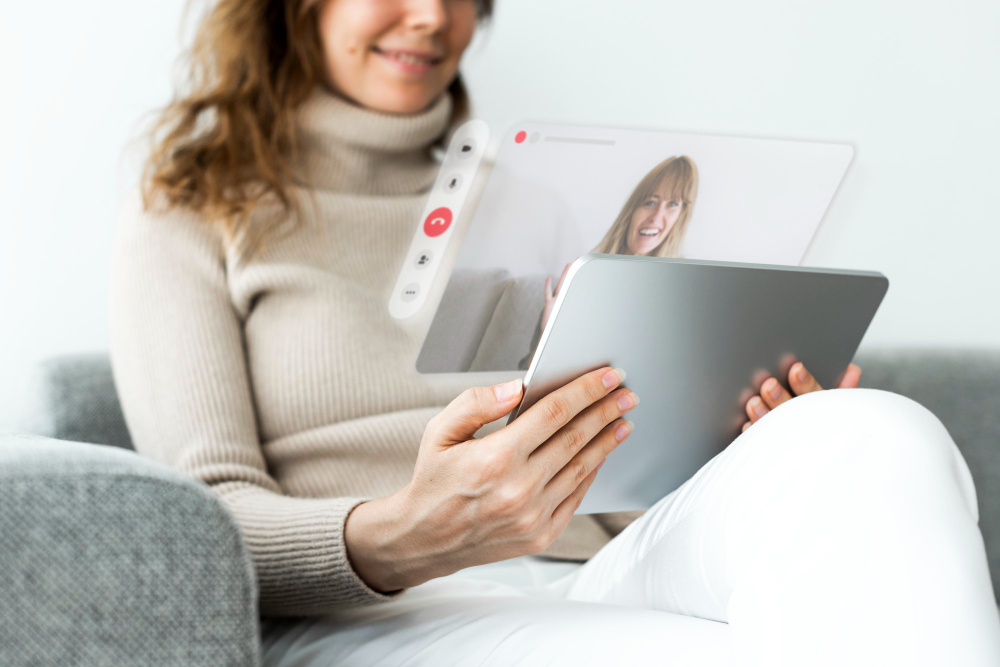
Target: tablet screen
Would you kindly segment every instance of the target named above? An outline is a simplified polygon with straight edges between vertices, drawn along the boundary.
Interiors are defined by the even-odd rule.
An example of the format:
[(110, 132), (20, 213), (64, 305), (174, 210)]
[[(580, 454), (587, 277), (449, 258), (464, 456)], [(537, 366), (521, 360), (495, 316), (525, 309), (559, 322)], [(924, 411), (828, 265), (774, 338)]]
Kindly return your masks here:
[(539, 338), (560, 275), (567, 264), (590, 252), (791, 265), (799, 264), (854, 154), (850, 145), (522, 123), (504, 136), (484, 190), (470, 221), (450, 277), (416, 364), (421, 373), (511, 371), (526, 368)]

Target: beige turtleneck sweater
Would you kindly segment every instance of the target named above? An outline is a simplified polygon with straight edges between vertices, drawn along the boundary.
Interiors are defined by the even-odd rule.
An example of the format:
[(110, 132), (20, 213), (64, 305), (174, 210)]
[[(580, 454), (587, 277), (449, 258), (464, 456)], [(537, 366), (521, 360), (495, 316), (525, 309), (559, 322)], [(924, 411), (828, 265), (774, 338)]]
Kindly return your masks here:
[[(366, 586), (347, 560), (342, 527), (349, 512), (362, 500), (391, 494), (409, 482), (425, 423), (462, 389), (417, 375), (413, 364), (425, 333), (427, 317), (413, 322), (392, 320), (387, 309), (388, 299), (438, 167), (427, 150), (448, 128), (452, 101), (446, 96), (422, 113), (402, 117), (375, 113), (318, 90), (298, 112), (303, 144), (301, 174), (308, 187), (300, 220), (245, 263), (219, 228), (186, 211), (144, 212), (137, 193), (126, 199), (120, 211), (113, 253), (110, 322), (112, 364), (123, 409), (137, 451), (166, 463), (206, 483), (219, 494), (241, 524), (255, 561), (263, 615), (311, 615), (342, 606), (390, 599)], [(548, 554), (573, 558), (588, 558), (609, 539), (608, 532), (589, 517), (577, 517)]]

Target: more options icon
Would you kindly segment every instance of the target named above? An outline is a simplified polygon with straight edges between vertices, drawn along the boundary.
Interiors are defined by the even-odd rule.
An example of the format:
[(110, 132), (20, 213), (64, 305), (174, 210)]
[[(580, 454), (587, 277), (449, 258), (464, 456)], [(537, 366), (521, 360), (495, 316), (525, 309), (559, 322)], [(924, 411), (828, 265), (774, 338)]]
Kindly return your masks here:
[(400, 296), (403, 302), (410, 302), (417, 298), (420, 290), (420, 285), (417, 283), (411, 283), (405, 286)]

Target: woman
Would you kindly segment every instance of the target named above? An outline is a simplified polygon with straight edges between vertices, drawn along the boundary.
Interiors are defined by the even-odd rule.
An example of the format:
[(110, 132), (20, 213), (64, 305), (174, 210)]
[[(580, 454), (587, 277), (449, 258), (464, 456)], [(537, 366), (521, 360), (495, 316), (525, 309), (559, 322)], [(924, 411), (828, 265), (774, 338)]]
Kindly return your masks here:
[[(602, 240), (592, 251), (599, 253), (665, 257), (679, 257), (685, 233), (692, 214), (698, 191), (698, 172), (695, 163), (687, 156), (667, 158), (648, 172), (635, 187)], [(526, 370), (571, 264), (566, 264), (554, 289), (551, 277), (546, 279), (544, 285), (544, 303), (542, 315), (531, 344), (532, 352), (522, 360), (519, 367)]]
[(698, 191), (698, 172), (695, 163), (687, 156), (668, 158), (649, 171), (635, 187), (609, 230), (593, 252), (663, 257), (679, 257), (684, 235), (692, 214)]
[[(625, 415), (637, 402), (619, 369), (601, 368), (552, 393), (514, 423), (475, 441), (475, 431), (507, 413), (521, 397), (520, 380), (462, 392), (428, 382), (412, 370), (422, 331), (387, 316), (386, 302), (436, 166), (430, 154), (464, 113), (457, 63), (490, 3), (470, 0), (222, 0), (206, 17), (194, 47), (194, 87), (169, 108), (151, 160), (145, 203), (135, 196), (123, 205), (116, 236), (111, 309), (112, 359), (121, 402), (137, 449), (203, 481), (215, 490), (239, 520), (254, 559), (263, 616), (297, 617), (263, 626), (266, 664), (551, 663), (665, 656), (702, 664), (731, 644), (741, 660), (791, 664), (886, 653), (902, 660), (945, 652), (963, 664), (963, 652), (992, 659), (1000, 654), (971, 482), (958, 451), (933, 416), (906, 399), (876, 392), (841, 391), (757, 397), (776, 410), (613, 541), (593, 520), (569, 521), (605, 457), (630, 434)], [(521, 557), (546, 552), (594, 560), (582, 566)], [(797, 393), (817, 389), (799, 366), (790, 381)], [(922, 578), (919, 589), (899, 577), (902, 562)], [(528, 573), (540, 584), (567, 570), (570, 578), (533, 590)], [(688, 619), (679, 613), (730, 622), (731, 626)], [(889, 541), (874, 527), (898, 529)], [(512, 572), (516, 588), (497, 582)], [(463, 576), (460, 569), (494, 563)], [(871, 637), (873, 615), (883, 626)]]

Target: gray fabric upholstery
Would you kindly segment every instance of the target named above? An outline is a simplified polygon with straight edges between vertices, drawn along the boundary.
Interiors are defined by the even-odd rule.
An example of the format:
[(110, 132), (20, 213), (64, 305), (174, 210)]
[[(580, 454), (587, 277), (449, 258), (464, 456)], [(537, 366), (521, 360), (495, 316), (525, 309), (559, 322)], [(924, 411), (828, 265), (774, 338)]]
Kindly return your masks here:
[(976, 486), (980, 516), (979, 524), (985, 541), (995, 595), (1000, 601), (1000, 349), (974, 350), (867, 350), (857, 354), (857, 362), (863, 369), (861, 386), (883, 389), (904, 395), (920, 403), (936, 415), (946, 427), (968, 463)]
[(62, 440), (108, 445), (133, 450), (132, 442), (122, 413), (113, 382), (110, 363), (107, 353), (92, 353), (56, 357), (43, 361), (34, 369), (29, 383), (27, 412), (19, 417), (19, 430)]
[(448, 373), (465, 371), (469, 369), (496, 308), (497, 304), (506, 288), (509, 272), (502, 269), (470, 270), (456, 269), (451, 276), (416, 362), (417, 370), (428, 373)]
[(211, 489), (160, 464), (120, 449), (20, 435), (0, 435), (0, 625), (0, 663), (6, 667), (25, 665), (256, 665), (261, 660), (254, 571), (249, 551), (234, 519)]
[(544, 283), (547, 276), (539, 274), (511, 277), (508, 271), (497, 269), (480, 270), (456, 269), (451, 276), (417, 361), (417, 368), (422, 372), (444, 373), (448, 372), (517, 370), (522, 360), (533, 352), (533, 339), (544, 305)]
[(538, 327), (545, 302), (544, 291), (545, 275), (529, 275), (508, 279), (488, 325), (484, 331), (475, 356), (468, 369), (473, 372), (482, 371), (515, 370), (519, 368), (521, 360), (531, 356), (533, 336)]

